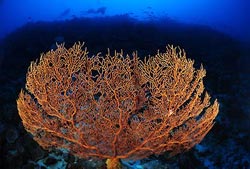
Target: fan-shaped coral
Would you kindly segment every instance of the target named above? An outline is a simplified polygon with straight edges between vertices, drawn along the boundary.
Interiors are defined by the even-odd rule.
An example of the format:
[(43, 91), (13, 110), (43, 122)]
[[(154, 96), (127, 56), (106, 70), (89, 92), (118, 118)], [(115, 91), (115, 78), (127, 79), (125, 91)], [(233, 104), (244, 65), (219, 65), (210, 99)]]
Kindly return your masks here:
[(54, 148), (66, 148), (73, 154), (82, 158), (94, 157), (107, 159), (108, 168), (114, 166), (119, 169), (118, 159), (141, 159), (153, 154), (160, 154), (164, 152), (169, 152), (173, 155), (189, 149), (201, 141), (214, 124), (214, 120), (218, 112), (218, 105), (217, 101), (210, 105), (210, 96), (204, 91), (203, 80), (206, 71), (201, 67), (198, 71), (193, 67), (194, 61), (187, 59), (184, 50), (167, 45), (166, 51), (147, 58), (143, 61), (139, 59), (136, 53), (131, 56), (124, 56), (122, 52), (113, 55), (109, 53), (105, 56), (97, 55), (89, 58), (86, 47), (83, 51), (80, 43), (67, 50), (62, 44), (55, 50), (42, 55), (39, 61), (31, 63), (27, 75), (26, 89), (22, 90), (17, 101), (19, 114), (27, 131), (31, 133), (36, 141), (45, 149)]

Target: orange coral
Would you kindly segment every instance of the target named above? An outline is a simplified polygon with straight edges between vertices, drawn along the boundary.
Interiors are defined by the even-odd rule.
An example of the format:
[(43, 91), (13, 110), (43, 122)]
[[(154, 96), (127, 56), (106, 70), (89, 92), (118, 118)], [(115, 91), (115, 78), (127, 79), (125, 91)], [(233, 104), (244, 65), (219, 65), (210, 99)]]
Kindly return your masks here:
[(126, 56), (122, 53), (116, 53), (112, 57), (109, 52), (106, 56), (97, 55), (89, 58), (86, 48), (82, 50), (83, 44), (78, 43), (68, 50), (62, 45), (58, 45), (58, 49), (41, 55), (39, 62), (32, 62), (27, 73), (26, 89), (21, 91), (17, 102), (19, 114), (27, 131), (31, 133), (36, 141), (45, 149), (54, 148), (66, 148), (73, 154), (82, 158), (95, 157), (109, 159), (106, 164), (119, 168), (117, 162), (121, 159), (141, 159), (153, 154), (160, 154), (164, 152), (169, 152), (173, 155), (189, 149), (201, 141), (212, 127), (219, 108), (217, 101), (210, 105), (210, 96), (204, 91), (203, 80), (206, 71), (201, 67), (198, 71), (193, 67), (194, 61), (187, 59), (184, 51), (168, 45), (165, 53), (158, 53), (153, 57), (146, 58), (141, 62), (135, 52), (132, 57)]

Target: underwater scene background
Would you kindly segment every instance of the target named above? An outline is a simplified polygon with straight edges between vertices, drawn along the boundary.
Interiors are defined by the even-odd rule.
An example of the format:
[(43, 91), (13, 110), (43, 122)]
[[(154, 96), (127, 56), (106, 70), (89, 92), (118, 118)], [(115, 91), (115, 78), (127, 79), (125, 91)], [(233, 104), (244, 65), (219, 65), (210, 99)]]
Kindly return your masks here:
[(135, 169), (148, 168), (165, 169), (221, 168), (250, 169), (250, 9), (250, 1), (246, 0), (155, 0), (120, 1), (110, 0), (45, 0), (41, 1), (23, 0), (0, 0), (0, 169), (57, 168), (106, 168), (105, 160), (91, 159), (82, 159), (75, 157), (67, 152), (57, 150), (47, 151), (43, 149), (32, 139), (32, 135), (25, 130), (18, 114), (16, 102), (20, 91), (25, 86), (27, 70), (31, 62), (39, 58), (40, 54), (56, 48), (56, 44), (64, 43), (67, 48), (72, 46), (76, 41), (84, 42), (90, 52), (89, 57), (99, 52), (106, 53), (108, 48), (112, 51), (123, 49), (125, 53), (132, 54), (133, 51), (137, 51), (140, 58), (156, 54), (157, 50), (164, 51), (167, 43), (185, 49), (188, 58), (194, 59), (196, 69), (202, 63), (207, 72), (205, 79), (205, 88), (210, 94), (212, 98), (217, 98), (220, 105), (220, 110), (214, 126), (201, 142), (188, 151), (169, 158), (168, 154), (156, 155), (137, 161), (122, 161), (122, 168)]

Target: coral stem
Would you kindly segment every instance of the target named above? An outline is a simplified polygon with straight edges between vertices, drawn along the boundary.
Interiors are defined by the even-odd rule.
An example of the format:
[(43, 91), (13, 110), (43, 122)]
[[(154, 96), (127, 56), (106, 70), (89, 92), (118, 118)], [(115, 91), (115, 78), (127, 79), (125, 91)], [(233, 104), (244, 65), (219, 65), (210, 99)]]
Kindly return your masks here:
[(121, 164), (119, 159), (117, 158), (113, 158), (111, 159), (107, 159), (106, 161), (107, 169), (121, 169)]

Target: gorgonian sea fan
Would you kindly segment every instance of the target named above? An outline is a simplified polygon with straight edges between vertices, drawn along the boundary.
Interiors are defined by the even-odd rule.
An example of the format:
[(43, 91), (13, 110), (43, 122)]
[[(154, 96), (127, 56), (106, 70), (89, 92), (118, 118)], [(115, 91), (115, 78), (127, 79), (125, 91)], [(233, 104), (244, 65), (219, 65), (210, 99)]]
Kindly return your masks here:
[(19, 114), (26, 130), (31, 133), (36, 141), (45, 149), (56, 148), (65, 148), (75, 155), (82, 158), (94, 157), (107, 159), (108, 168), (120, 168), (119, 159), (141, 159), (153, 154), (160, 154), (167, 151), (172, 155), (188, 150), (201, 141), (211, 128), (218, 113), (219, 106), (216, 100), (210, 105), (210, 97), (204, 90), (203, 79), (205, 72), (202, 66), (198, 70), (193, 67), (194, 61), (187, 59), (184, 50), (168, 45), (164, 54), (159, 52), (154, 56), (140, 60), (136, 52), (131, 56), (124, 56), (122, 52), (115, 52), (113, 57), (109, 52), (104, 56), (98, 54), (89, 58), (86, 47), (83, 51), (83, 44), (77, 43), (67, 50), (62, 44), (54, 52), (53, 50), (41, 55), (40, 61), (32, 62), (28, 70), (26, 88), (21, 91), (17, 102)]

